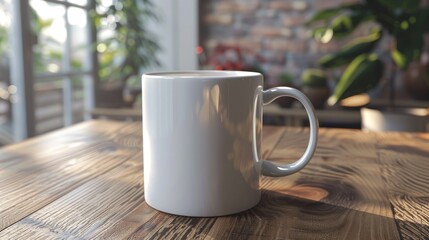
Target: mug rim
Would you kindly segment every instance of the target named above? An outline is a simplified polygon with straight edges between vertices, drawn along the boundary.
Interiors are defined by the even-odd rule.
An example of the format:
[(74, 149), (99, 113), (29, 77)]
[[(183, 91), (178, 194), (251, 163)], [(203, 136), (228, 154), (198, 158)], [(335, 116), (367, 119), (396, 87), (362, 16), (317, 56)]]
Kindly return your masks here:
[[(191, 70), (189, 71), (166, 71), (150, 72), (142, 74), (142, 78), (146, 77), (164, 79), (217, 79), (232, 78), (255, 77), (262, 76), (262, 74), (257, 72), (245, 71), (218, 70)], [(183, 76), (176, 76), (181, 75)]]

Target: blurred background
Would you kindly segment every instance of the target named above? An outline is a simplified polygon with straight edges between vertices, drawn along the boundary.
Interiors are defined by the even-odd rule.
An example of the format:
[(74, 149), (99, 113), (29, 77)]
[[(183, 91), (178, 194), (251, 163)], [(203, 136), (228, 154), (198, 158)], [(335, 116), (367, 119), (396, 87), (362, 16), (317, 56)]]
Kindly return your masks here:
[[(427, 0), (398, 1), (394, 0), (290, 0), (206, 0), (202, 1), (144, 0), (0, 0), (0, 146), (94, 118), (106, 118), (135, 121), (141, 120), (140, 77), (143, 72), (205, 69), (258, 71), (265, 76), (265, 87), (288, 86), (298, 88), (308, 96), (315, 106), (322, 126), (356, 128), (379, 131), (427, 131), (429, 100), (429, 13)], [(265, 108), (264, 124), (307, 126), (306, 116), (300, 104), (290, 99), (284, 98)], [(363, 119), (369, 114), (370, 120)]]

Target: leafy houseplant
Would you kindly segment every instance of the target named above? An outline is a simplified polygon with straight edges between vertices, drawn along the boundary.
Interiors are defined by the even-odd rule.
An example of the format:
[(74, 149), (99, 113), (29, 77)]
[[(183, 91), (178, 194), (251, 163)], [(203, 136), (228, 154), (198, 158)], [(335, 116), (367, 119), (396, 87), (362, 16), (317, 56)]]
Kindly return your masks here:
[[(287, 72), (282, 72), (278, 77), (278, 82), (279, 86), (283, 86), (295, 88), (295, 82), (294, 84), (295, 76)], [(280, 107), (285, 108), (290, 108), (292, 105), (294, 101), (294, 99), (289, 97), (285, 98), (280, 98), (276, 100), (276, 101)], [(276, 87), (274, 86), (268, 86), (271, 87)]]
[[(341, 38), (349, 35), (363, 23), (370, 23), (375, 25), (367, 36), (355, 39), (343, 47), (336, 53), (327, 55), (318, 60), (320, 65), (323, 69), (328, 69), (347, 66), (327, 103), (333, 105), (346, 98), (369, 91), (378, 85), (384, 73), (386, 62), (395, 70), (388, 78), (390, 89), (389, 93), (390, 107), (394, 107), (394, 87), (395, 71), (405, 71), (411, 63), (419, 59), (424, 47), (424, 35), (429, 32), (429, 8), (421, 6), (420, 0), (410, 0), (406, 1), (396, 0), (365, 0), (361, 2), (319, 11), (307, 22), (312, 25), (319, 24), (313, 31), (314, 38), (322, 42), (326, 43), (335, 38)], [(390, 35), (394, 41), (394, 46), (390, 51), (390, 56), (384, 60), (379, 54), (377, 46), (384, 35)]]
[[(98, 36), (98, 40), (96, 46), (99, 56), (99, 70), (98, 74), (104, 90), (111, 90), (122, 93), (124, 88), (134, 93), (131, 95), (138, 95), (140, 91), (134, 89), (140, 89), (136, 84), (142, 69), (159, 64), (155, 54), (160, 48), (154, 37), (148, 30), (146, 24), (147, 20), (157, 20), (153, 4), (150, 0), (122, 0), (112, 1), (112, 4), (108, 6), (104, 5), (102, 0), (96, 0), (96, 10), (92, 11), (91, 14)], [(99, 93), (98, 105), (105, 105), (104, 101), (107, 101), (113, 97), (107, 93)], [(130, 103), (134, 100), (131, 96)]]
[(324, 104), (329, 96), (329, 90), (326, 76), (324, 72), (318, 69), (307, 69), (301, 74), (302, 85), (301, 89), (303, 93), (307, 95), (310, 100), (315, 108), (320, 109), (318, 108), (323, 108)]

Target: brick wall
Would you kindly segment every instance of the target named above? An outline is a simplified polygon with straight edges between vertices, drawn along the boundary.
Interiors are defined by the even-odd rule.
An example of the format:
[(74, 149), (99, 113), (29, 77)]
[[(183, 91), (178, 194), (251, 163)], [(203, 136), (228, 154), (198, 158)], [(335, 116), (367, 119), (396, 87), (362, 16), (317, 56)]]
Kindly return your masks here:
[[(268, 83), (274, 84), (278, 83), (278, 76), (284, 72), (291, 74), (298, 78), (305, 68), (317, 66), (316, 62), (319, 57), (326, 53), (335, 51), (349, 40), (333, 41), (327, 44), (321, 44), (311, 38), (308, 28), (304, 26), (304, 22), (317, 10), (337, 6), (341, 4), (354, 2), (356, 0), (229, 0), (205, 0), (200, 2), (200, 43), (204, 50), (205, 56), (209, 58), (213, 56), (213, 50), (220, 45), (239, 47), (244, 52), (253, 56), (257, 56), (260, 66), (264, 72)], [(353, 35), (360, 35), (367, 30), (363, 27)], [(203, 62), (201, 68), (212, 68), (210, 64)]]

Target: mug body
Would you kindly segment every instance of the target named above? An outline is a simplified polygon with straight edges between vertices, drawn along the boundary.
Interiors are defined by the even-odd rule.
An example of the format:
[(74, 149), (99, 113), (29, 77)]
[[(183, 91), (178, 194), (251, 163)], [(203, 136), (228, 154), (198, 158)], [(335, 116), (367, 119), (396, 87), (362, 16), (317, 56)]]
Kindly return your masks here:
[(262, 121), (262, 93), (263, 77), (259, 73), (227, 71), (193, 71), (189, 72), (169, 72), (144, 74), (142, 78), (143, 149), (144, 155), (144, 180), (145, 200), (150, 206), (161, 211), (178, 215), (201, 217), (227, 215), (243, 211), (256, 205), (260, 199), (259, 179), (261, 170), (260, 153)]

